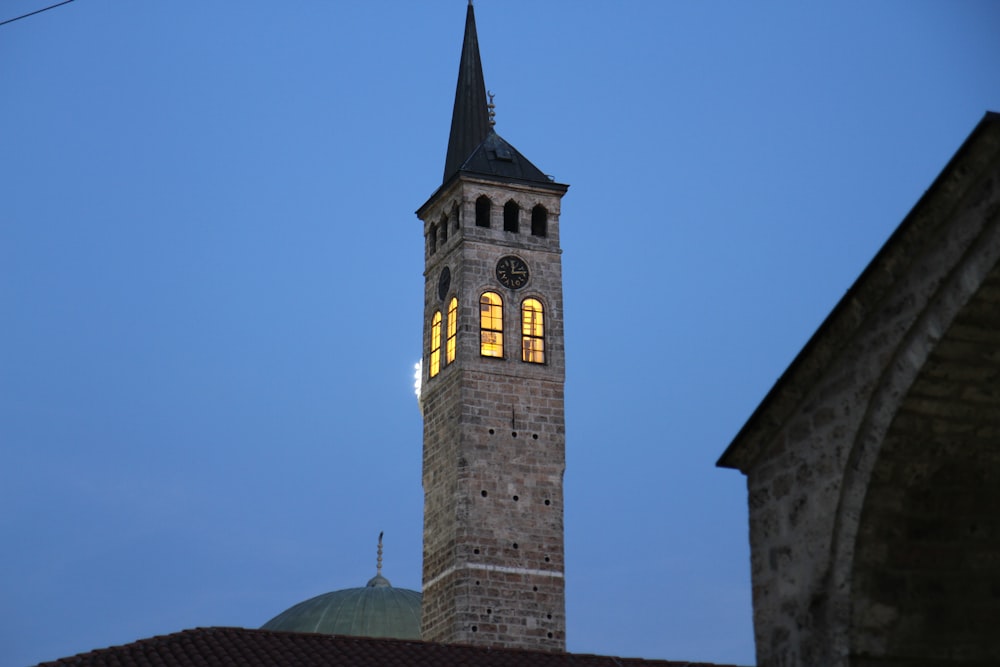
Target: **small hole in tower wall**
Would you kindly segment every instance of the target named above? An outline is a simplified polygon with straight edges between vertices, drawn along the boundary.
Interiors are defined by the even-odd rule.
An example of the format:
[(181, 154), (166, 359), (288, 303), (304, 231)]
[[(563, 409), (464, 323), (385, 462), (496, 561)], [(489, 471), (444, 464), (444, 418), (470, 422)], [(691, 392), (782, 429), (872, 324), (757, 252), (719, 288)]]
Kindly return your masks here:
[(545, 505), (547, 506), (551, 505), (551, 501), (549, 499), (545, 499), (544, 502)]
[(512, 437), (515, 438), (517, 437), (517, 432), (515, 431), (513, 432), (512, 433)]
[(472, 626), (471, 629), (472, 632), (474, 633), (478, 631), (478, 627), (476, 626)]
[(553, 638), (553, 633), (548, 631), (547, 636), (549, 639)]
[(482, 490), (481, 493), (482, 497), (484, 497), (484, 498), (488, 496), (488, 492), (486, 490)]
[(537, 433), (532, 435), (532, 439), (536, 440), (538, 439), (538, 435)]
[(477, 555), (481, 554), (480, 553), (480, 549), (479, 548), (475, 548), (474, 550), (474, 554)]
[(536, 592), (538, 591), (538, 587), (537, 586), (533, 586), (533, 591)]
[(491, 615), (492, 614), (492, 610), (491, 608), (487, 608), (486, 611), (487, 615)]
[(512, 498), (514, 502), (518, 502), (519, 501), (519, 497), (518, 495), (514, 495)]
[(488, 431), (489, 434), (491, 435), (495, 434), (495, 430), (491, 428)]
[(547, 619), (551, 620), (552, 618), (552, 614), (550, 613), (548, 614), (547, 615)]
[(514, 543), (513, 542), (512, 547), (516, 551), (519, 547), (518, 543)]
[(545, 562), (548, 563), (550, 562), (550, 557), (546, 556), (544, 559)]

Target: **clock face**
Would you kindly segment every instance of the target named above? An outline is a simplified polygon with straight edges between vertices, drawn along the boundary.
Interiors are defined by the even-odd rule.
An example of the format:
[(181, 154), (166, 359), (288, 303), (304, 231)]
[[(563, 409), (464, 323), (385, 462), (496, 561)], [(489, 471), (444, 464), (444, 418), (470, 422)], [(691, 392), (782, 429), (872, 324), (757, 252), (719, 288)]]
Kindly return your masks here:
[(496, 268), (496, 276), (500, 283), (505, 286), (512, 289), (518, 289), (527, 284), (529, 277), (529, 271), (526, 263), (518, 257), (514, 256), (504, 256), (498, 262)]
[(445, 266), (440, 274), (438, 284), (438, 294), (440, 299), (444, 300), (446, 297), (450, 288), (451, 277), (449, 267)]

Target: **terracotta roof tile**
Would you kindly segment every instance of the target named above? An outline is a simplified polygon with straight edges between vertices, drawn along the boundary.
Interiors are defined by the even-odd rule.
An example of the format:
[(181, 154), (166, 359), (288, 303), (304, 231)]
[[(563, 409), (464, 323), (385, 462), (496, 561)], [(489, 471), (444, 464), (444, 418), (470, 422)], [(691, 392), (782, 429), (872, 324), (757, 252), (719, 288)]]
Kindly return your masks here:
[[(144, 639), (125, 645), (96, 650), (41, 664), (37, 667), (223, 667), (228, 665), (243, 667), (577, 667), (711, 667), (706, 663), (678, 662), (580, 654), (487, 648), (416, 641), (270, 631), (238, 628), (211, 627), (187, 630), (172, 634)], [(729, 664), (715, 667), (735, 667)]]

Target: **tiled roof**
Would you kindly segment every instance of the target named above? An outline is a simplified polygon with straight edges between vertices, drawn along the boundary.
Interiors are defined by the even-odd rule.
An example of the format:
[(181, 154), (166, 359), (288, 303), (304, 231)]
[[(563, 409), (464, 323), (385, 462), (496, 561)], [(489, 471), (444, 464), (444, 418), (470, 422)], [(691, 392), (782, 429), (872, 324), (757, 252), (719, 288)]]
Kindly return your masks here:
[(710, 667), (705, 663), (697, 663), (634, 659), (603, 656), (504, 649), (495, 649), (404, 640), (382, 639), (217, 627), (193, 629), (137, 641), (129, 644), (97, 650), (41, 664), (39, 667), (339, 667), (677, 667)]

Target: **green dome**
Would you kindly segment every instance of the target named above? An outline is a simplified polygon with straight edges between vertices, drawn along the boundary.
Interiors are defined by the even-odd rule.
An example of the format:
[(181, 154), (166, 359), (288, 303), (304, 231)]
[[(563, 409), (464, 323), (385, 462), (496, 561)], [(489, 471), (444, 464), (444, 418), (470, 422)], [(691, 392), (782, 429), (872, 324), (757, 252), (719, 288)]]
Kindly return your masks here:
[(370, 580), (365, 587), (345, 589), (326, 593), (297, 604), (278, 615), (263, 625), (262, 629), (269, 630), (406, 639), (420, 639), (421, 593), (411, 590), (392, 587), (387, 579), (378, 574)]

